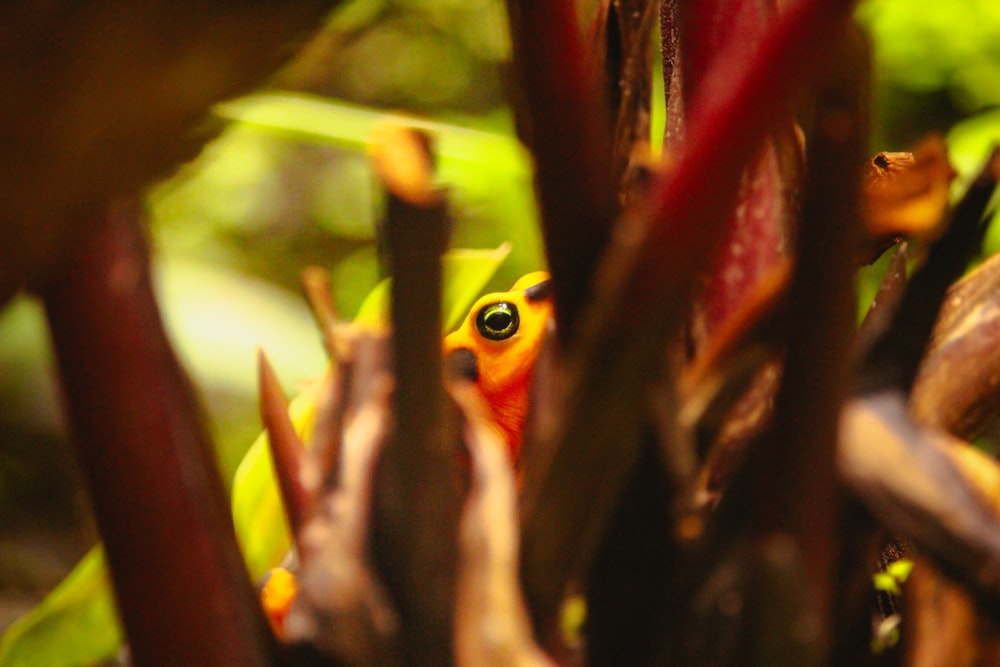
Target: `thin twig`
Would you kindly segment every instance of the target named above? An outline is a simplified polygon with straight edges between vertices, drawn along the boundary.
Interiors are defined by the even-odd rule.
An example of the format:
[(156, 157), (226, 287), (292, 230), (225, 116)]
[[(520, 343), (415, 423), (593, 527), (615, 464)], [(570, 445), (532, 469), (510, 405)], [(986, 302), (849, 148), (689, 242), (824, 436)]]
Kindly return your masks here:
[(309, 266), (304, 269), (301, 274), (301, 281), (305, 295), (317, 324), (321, 331), (325, 348), (330, 359), (338, 359), (344, 354), (346, 345), (342, 339), (342, 335), (338, 333), (341, 329), (331, 290), (331, 281), (329, 271), (323, 267)]
[(260, 412), (267, 434), (274, 469), (283, 501), (283, 505), (292, 535), (297, 537), (315, 498), (315, 488), (311, 493), (301, 479), (306, 450), (294, 427), (288, 414), (288, 405), (274, 372), (263, 351), (259, 349), (258, 356), (260, 403)]

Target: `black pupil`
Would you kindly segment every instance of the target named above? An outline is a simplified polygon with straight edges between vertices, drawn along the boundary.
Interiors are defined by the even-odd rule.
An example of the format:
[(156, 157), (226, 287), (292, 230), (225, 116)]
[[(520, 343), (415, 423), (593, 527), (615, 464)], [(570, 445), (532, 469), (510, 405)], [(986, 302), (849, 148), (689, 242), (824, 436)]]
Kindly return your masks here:
[(519, 318), (516, 306), (506, 301), (485, 306), (479, 312), (476, 323), (478, 331), (486, 338), (492, 340), (503, 340), (512, 336), (517, 332), (519, 324)]

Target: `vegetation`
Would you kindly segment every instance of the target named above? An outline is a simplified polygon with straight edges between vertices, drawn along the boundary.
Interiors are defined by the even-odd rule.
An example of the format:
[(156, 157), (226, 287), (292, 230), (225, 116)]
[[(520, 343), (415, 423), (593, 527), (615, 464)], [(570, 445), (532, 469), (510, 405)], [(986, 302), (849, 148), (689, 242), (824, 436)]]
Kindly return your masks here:
[[(172, 341), (205, 401), (224, 485), (198, 481), (175, 530), (147, 518), (142, 539), (134, 517), (113, 512), (130, 493), (100, 461), (108, 441), (134, 428), (114, 402), (151, 391), (166, 422), (191, 413), (184, 383), (173, 383), (170, 357), (157, 357), (158, 328), (138, 317), (151, 353), (126, 326), (133, 313), (100, 305), (99, 288), (66, 275), (101, 275), (108, 252), (135, 262), (135, 206), (106, 204), (119, 190), (63, 170), (65, 203), (45, 211), (53, 219), (94, 219), (73, 232), (10, 227), (14, 240), (38, 236), (16, 282), (30, 287), (0, 314), (0, 496), (4, 601), (19, 613), (87, 553), (56, 593), (0, 640), (0, 665), (85, 665), (114, 659), (121, 642), (95, 532), (57, 409), (43, 310), (47, 309), (87, 479), (114, 487), (92, 499), (115, 563), (139, 562), (137, 551), (184, 553), (184, 531), (206, 497), (216, 546), (115, 571), (137, 663), (175, 665), (182, 655), (209, 664), (311, 664), (317, 646), (347, 663), (391, 659), (470, 664), (590, 660), (596, 664), (974, 664), (996, 654), (996, 465), (958, 438), (995, 453), (992, 310), (996, 268), (988, 261), (954, 291), (932, 337), (931, 325), (950, 282), (1000, 249), (1000, 226), (980, 223), (997, 175), (982, 165), (1000, 136), (1000, 13), (990, 2), (954, 2), (917, 10), (900, 0), (869, 0), (861, 4), (805, 2), (774, 17), (743, 2), (739, 19), (714, 2), (666, 3), (663, 66), (653, 54), (656, 4), (634, 0), (571, 8), (572, 3), (490, 2), (355, 0), (337, 8), (300, 54), (253, 94), (231, 97), (274, 67), (264, 56), (230, 84), (191, 101), (198, 114), (211, 108), (217, 136), (166, 180), (152, 179), (179, 155), (142, 165), (121, 187), (143, 189), (158, 301)], [(293, 419), (306, 441), (321, 442), (327, 356), (304, 300), (293, 293), (307, 264), (328, 269), (338, 318), (376, 321), (390, 289), (414, 310), (390, 315), (413, 330), (411, 356), (436, 364), (427, 343), (457, 321), (477, 295), (547, 265), (553, 273), (558, 334), (538, 382), (537, 419), (521, 461), (520, 524), (502, 499), (514, 483), (489, 455), (482, 407), (462, 386), (448, 385), (458, 413), (438, 412), (436, 378), (390, 366), (408, 398), (353, 397), (395, 416), (399, 431), (383, 443), (385, 473), (348, 500), (358, 509), (374, 496), (372, 544), (346, 555), (300, 540), (306, 612), (322, 621), (290, 652), (275, 650), (254, 606), (250, 577), (233, 582), (223, 492), (233, 492), (235, 526), (254, 580), (282, 558), (290, 541), (259, 428), (256, 347), (265, 349), (292, 402)], [(330, 557), (360, 567), (398, 625), (398, 634), (379, 630), (377, 609), (330, 610), (321, 594)], [(423, 200), (407, 198), (379, 157), (417, 140), (409, 132), (380, 134), (387, 121), (429, 135), (434, 175)], [(214, 587), (232, 596), (231, 616), (195, 615), (169, 629), (128, 619), (174, 594)], [(427, 259), (413, 240), (393, 246), (393, 228), (420, 220), (429, 239), (443, 232), (450, 225), (443, 309), (425, 271), (397, 279)], [(867, 188), (858, 190), (864, 161), (879, 151), (906, 151), (930, 131), (946, 135), (947, 158), (932, 148), (900, 166), (903, 183), (946, 194), (942, 199), (893, 189), (895, 162), (870, 163)], [(470, 496), (449, 495), (450, 444), (461, 424), (474, 473)], [(373, 376), (383, 372), (379, 334), (345, 338), (327, 331), (326, 348), (348, 347)], [(890, 251), (870, 267), (858, 268), (884, 240), (905, 233), (921, 278), (893, 283), (905, 258)], [(208, 138), (154, 116), (143, 121), (154, 146)], [(875, 214), (901, 212), (911, 226), (883, 229), (863, 241), (861, 201)], [(873, 37), (871, 115), (865, 49), (839, 19), (852, 11)], [(170, 484), (172, 464), (138, 458), (136, 486)], [(303, 2), (274, 41), (274, 53), (323, 9)], [(508, 633), (498, 649), (476, 630), (476, 619), (496, 611)], [(179, 585), (173, 573), (138, 597), (141, 572), (185, 566), (190, 580)], [(878, 573), (878, 550), (901, 542), (910, 559)], [(501, 544), (511, 533), (522, 540), (520, 571), (489, 569), (512, 558)], [(180, 452), (183, 467), (200, 458), (194, 434), (164, 449)], [(851, 343), (855, 312), (865, 315), (881, 283), (877, 313)], [(228, 17), (228, 39), (271, 17)], [(344, 377), (367, 377), (335, 355), (332, 367)], [(727, 46), (709, 25), (726, 25), (739, 38)], [(795, 115), (805, 130), (805, 162), (792, 125)], [(604, 85), (593, 86), (586, 67), (596, 63)], [(206, 639), (226, 624), (235, 628), (228, 639)], [(151, 449), (168, 431), (139, 437)], [(839, 418), (842, 462), (834, 475)], [(345, 448), (341, 468), (361, 461)], [(915, 418), (897, 410), (908, 395)], [(524, 594), (492, 597), (498, 587)]]

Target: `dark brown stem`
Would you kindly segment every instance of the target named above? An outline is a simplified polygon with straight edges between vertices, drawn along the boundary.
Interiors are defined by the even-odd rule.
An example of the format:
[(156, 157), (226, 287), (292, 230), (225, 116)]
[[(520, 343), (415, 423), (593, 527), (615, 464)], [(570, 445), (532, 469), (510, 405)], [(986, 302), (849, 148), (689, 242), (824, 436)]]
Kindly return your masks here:
[(680, 21), (679, 0), (662, 0), (660, 12), (660, 41), (666, 115), (665, 134), (663, 139), (666, 150), (675, 151), (680, 147), (683, 136), (684, 108), (681, 75), (682, 69), (680, 51)]
[(43, 294), (79, 458), (103, 538), (122, 617), (136, 665), (270, 666), (270, 634), (238, 549), (227, 502), (190, 384), (170, 348), (151, 289), (147, 250), (140, 226), (141, 209), (135, 203), (114, 206), (95, 234), (87, 237), (64, 268), (65, 274)]
[(619, 201), (624, 205), (644, 179), (644, 168), (632, 162), (634, 157), (641, 160), (642, 154), (634, 154), (637, 147), (646, 152), (650, 139), (651, 93), (651, 42), (654, 20), (658, 15), (659, 3), (655, 0), (627, 0), (623, 2), (603, 0), (599, 5), (592, 28), (594, 51), (604, 78), (603, 86), (608, 108), (613, 121), (613, 180), (617, 187)]
[(524, 137), (535, 158), (537, 191), (539, 196), (549, 269), (552, 275), (558, 337), (564, 344), (577, 337), (579, 319), (591, 287), (592, 275), (608, 239), (611, 224), (616, 215), (609, 126), (606, 121), (607, 111), (600, 102), (595, 75), (591, 70), (579, 31), (573, 0), (507, 0), (515, 62), (520, 88), (518, 115)]
[(380, 137), (375, 149), (375, 166), (388, 194), (385, 228), (392, 269), (393, 370), (396, 381), (393, 403), (395, 422), (393, 433), (381, 457), (377, 481), (375, 538), (378, 559), (387, 585), (399, 609), (404, 650), (414, 664), (451, 665), (458, 515), (460, 510), (459, 490), (454, 476), (458, 442), (457, 423), (445, 422), (440, 333), (441, 256), (447, 239), (446, 205), (441, 193), (431, 187), (431, 161), (425, 137), (407, 129), (389, 130)]
[(802, 613), (815, 614), (820, 627), (828, 628), (838, 544), (835, 534), (838, 508), (835, 457), (840, 409), (847, 391), (848, 351), (855, 321), (854, 254), (861, 234), (860, 175), (868, 144), (869, 48), (859, 30), (840, 27), (841, 42), (827, 56), (824, 66), (832, 71), (817, 96), (815, 129), (812, 133), (801, 226), (796, 247), (796, 266), (789, 297), (789, 321), (795, 323), (788, 340), (781, 388), (776, 398), (773, 437), (761, 447), (761, 465), (756, 470), (756, 529), (761, 534), (786, 531), (796, 538), (804, 567), (807, 607)]
[(590, 665), (653, 664), (664, 617), (673, 602), (668, 592), (679, 555), (677, 538), (671, 529), (672, 523), (670, 513), (675, 491), (665, 471), (659, 447), (651, 431), (643, 435), (645, 441), (616, 507), (609, 521), (602, 541), (594, 556), (592, 569), (586, 575), (587, 609), (587, 658)]

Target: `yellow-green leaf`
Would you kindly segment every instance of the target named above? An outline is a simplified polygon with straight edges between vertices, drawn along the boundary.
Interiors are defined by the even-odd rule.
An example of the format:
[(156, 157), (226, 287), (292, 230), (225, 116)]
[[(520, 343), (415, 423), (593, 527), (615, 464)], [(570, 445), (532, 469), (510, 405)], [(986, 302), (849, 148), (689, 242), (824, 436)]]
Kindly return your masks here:
[(122, 640), (102, 549), (94, 546), (69, 575), (36, 608), (9, 627), (0, 640), (0, 667), (82, 667), (92, 665), (113, 657), (121, 646)]
[[(446, 252), (442, 259), (444, 293), (442, 297), (442, 333), (446, 333), (457, 327), (465, 317), (470, 306), (511, 251), (510, 244), (505, 243), (492, 250), (457, 249)], [(379, 329), (388, 328), (388, 315), (391, 278), (379, 283), (363, 302), (354, 320), (356, 324)]]
[[(260, 435), (251, 446), (236, 472), (233, 483), (232, 506), (234, 526), (252, 578), (258, 579), (270, 568), (278, 564), (290, 548), (290, 537), (275, 477), (266, 431)], [(315, 388), (301, 394), (292, 401), (288, 412), (297, 431), (306, 442), (312, 428), (316, 405)]]

